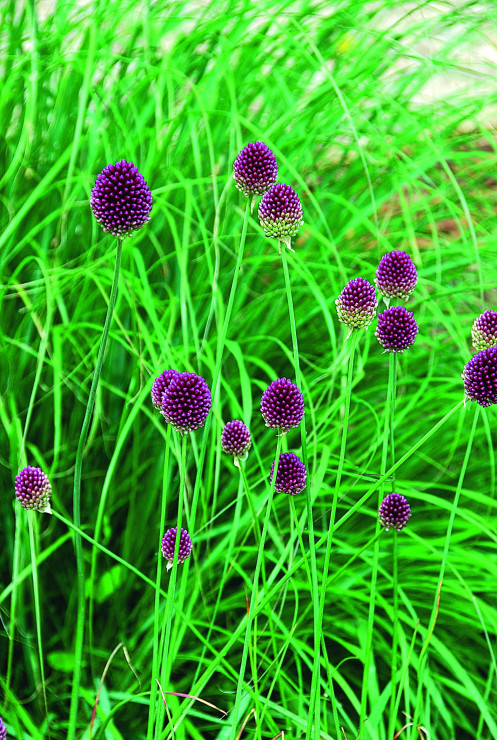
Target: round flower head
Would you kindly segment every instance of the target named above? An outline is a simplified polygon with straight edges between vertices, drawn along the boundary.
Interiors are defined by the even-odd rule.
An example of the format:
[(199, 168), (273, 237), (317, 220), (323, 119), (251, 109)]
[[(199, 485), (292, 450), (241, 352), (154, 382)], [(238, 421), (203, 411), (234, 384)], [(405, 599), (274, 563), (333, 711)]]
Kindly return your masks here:
[[(173, 565), (177, 527), (173, 527), (166, 531), (162, 539), (161, 548), (162, 553), (168, 562), (167, 569), (170, 569)], [(178, 556), (178, 563), (184, 562), (190, 555), (192, 551), (192, 540), (186, 529), (181, 528), (180, 537)]]
[(386, 309), (378, 315), (378, 323), (375, 334), (379, 342), (383, 347), (385, 351), (402, 353), (413, 344), (419, 330), (412, 313), (402, 306), (393, 306)]
[(407, 500), (403, 495), (396, 493), (392, 493), (384, 498), (380, 506), (378, 515), (380, 520), (381, 525), (385, 527), (387, 532), (391, 528), (395, 529), (399, 531), (403, 529), (411, 515), (410, 505)]
[[(307, 475), (305, 466), (301, 460), (293, 453), (281, 453), (279, 461), (275, 484), (275, 491), (278, 493), (284, 493), (294, 495), (300, 492), (305, 488)], [(272, 483), (275, 462), (272, 463), (270, 475), (270, 482)]]
[(165, 371), (159, 376), (154, 381), (151, 392), (152, 401), (154, 406), (157, 410), (161, 411), (162, 407), (162, 396), (169, 386), (172, 380), (178, 373), (175, 369), (170, 369)]
[(462, 375), (466, 397), (478, 403), (481, 407), (486, 407), (497, 403), (497, 347), (491, 347), (481, 350), (468, 362), (464, 368)]
[(406, 301), (414, 290), (417, 280), (417, 270), (411, 258), (406, 252), (399, 250), (394, 250), (384, 255), (381, 259), (376, 272), (375, 282), (376, 286), (384, 298), (387, 306), (391, 298), (397, 298)]
[(497, 311), (487, 310), (474, 321), (471, 332), (473, 346), (477, 351), (494, 346), (497, 346)]
[(49, 502), (51, 495), (51, 485), (47, 476), (40, 468), (28, 466), (19, 472), (15, 479), (15, 493), (23, 508), (41, 511), (46, 513), (50, 513), (50, 506)]
[(7, 736), (7, 731), (4, 723), (2, 719), (0, 717), (0, 740), (6, 740)]
[(272, 151), (262, 142), (257, 142), (247, 144), (241, 151), (234, 162), (233, 169), (233, 176), (237, 188), (247, 197), (253, 196), (252, 205), (252, 210), (257, 196), (263, 195), (276, 181), (278, 170), (277, 162)]
[(376, 298), (374, 287), (366, 280), (362, 277), (358, 277), (348, 282), (338, 297), (335, 301), (339, 321), (345, 324), (349, 329), (346, 339), (349, 337), (353, 329), (364, 327), (367, 328), (371, 323), (376, 313), (378, 302)]
[(150, 218), (149, 214), (152, 208), (152, 195), (143, 177), (133, 163), (122, 160), (113, 165), (107, 165), (97, 177), (90, 199), (90, 205), (96, 219), (105, 231), (121, 239), (142, 227)]
[(282, 434), (286, 433), (291, 428), (298, 427), (302, 420), (304, 413), (304, 403), (303, 396), (296, 384), (292, 383), (289, 379), (281, 378), (272, 382), (264, 392), (261, 399), (261, 410), (266, 426), (278, 430)]
[(212, 402), (210, 390), (205, 380), (194, 373), (186, 372), (176, 373), (162, 396), (161, 412), (168, 423), (182, 433), (195, 430), (203, 426), (211, 407)]
[(224, 428), (221, 437), (221, 443), (223, 451), (228, 454), (234, 455), (236, 464), (238, 459), (245, 460), (252, 443), (250, 431), (242, 421), (234, 420), (227, 423)]
[(290, 186), (280, 183), (276, 183), (264, 194), (259, 205), (258, 216), (266, 236), (275, 237), (292, 251), (291, 244), (291, 237), (296, 235), (303, 222), (303, 211), (298, 195)]

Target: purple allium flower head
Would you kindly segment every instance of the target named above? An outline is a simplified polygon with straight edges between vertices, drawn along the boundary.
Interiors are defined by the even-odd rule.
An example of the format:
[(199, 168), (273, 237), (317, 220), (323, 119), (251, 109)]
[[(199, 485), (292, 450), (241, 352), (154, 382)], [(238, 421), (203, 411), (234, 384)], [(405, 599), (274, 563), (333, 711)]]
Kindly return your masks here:
[(256, 141), (248, 143), (241, 151), (234, 162), (233, 169), (233, 176), (237, 188), (247, 197), (254, 196), (252, 207), (256, 196), (262, 195), (276, 182), (278, 171), (278, 166), (273, 153), (263, 142)]
[(375, 289), (368, 281), (361, 277), (358, 277), (348, 282), (338, 297), (335, 301), (339, 321), (345, 324), (350, 329), (346, 337), (350, 336), (353, 329), (364, 327), (368, 328), (376, 314), (378, 303), (375, 293)]
[(90, 205), (96, 219), (104, 231), (120, 238), (124, 238), (140, 228), (150, 219), (149, 215), (152, 208), (152, 195), (143, 177), (133, 163), (122, 160), (113, 165), (107, 165), (97, 177), (91, 194)]
[[(284, 493), (294, 495), (300, 492), (305, 488), (307, 473), (303, 462), (293, 453), (282, 453), (280, 455), (275, 485), (275, 491), (279, 493)], [(270, 482), (272, 484), (275, 462), (273, 462), (271, 467), (270, 476)]]
[(51, 495), (51, 485), (47, 475), (40, 468), (28, 466), (19, 472), (15, 479), (15, 493), (23, 508), (36, 510), (50, 513), (50, 506), (49, 502)]
[(399, 250), (393, 250), (382, 257), (376, 272), (375, 282), (376, 286), (382, 295), (386, 300), (387, 305), (391, 298), (397, 298), (406, 301), (414, 290), (417, 280), (417, 270), (411, 258), (406, 252)]
[(378, 515), (380, 520), (381, 525), (385, 527), (387, 532), (391, 527), (399, 531), (404, 528), (411, 515), (410, 505), (407, 500), (403, 495), (396, 493), (391, 493), (384, 498), (380, 506)]
[(161, 411), (162, 407), (162, 396), (169, 386), (172, 380), (178, 373), (175, 369), (168, 369), (155, 379), (152, 387), (151, 394), (153, 405), (157, 410)]
[[(177, 527), (173, 527), (166, 531), (162, 539), (161, 548), (162, 553), (168, 562), (168, 569), (172, 567), (174, 556)], [(178, 556), (178, 563), (184, 562), (190, 555), (192, 551), (192, 540), (186, 529), (181, 528), (180, 537)]]
[(252, 443), (250, 431), (242, 421), (234, 420), (227, 423), (224, 428), (221, 437), (221, 444), (224, 452), (228, 454), (234, 455), (235, 459), (246, 459), (247, 455)]
[(497, 346), (497, 311), (487, 310), (474, 321), (471, 332), (473, 342), (473, 346), (477, 351), (488, 348), (493, 346)]
[(464, 368), (462, 375), (466, 397), (477, 402), (481, 407), (486, 407), (497, 403), (497, 347), (490, 347), (481, 350), (468, 362)]
[(297, 385), (285, 378), (281, 378), (272, 382), (264, 392), (261, 399), (261, 410), (266, 426), (278, 430), (282, 434), (286, 433), (291, 428), (298, 427), (302, 420), (304, 413), (304, 401), (303, 396)]
[(383, 347), (385, 351), (402, 353), (413, 344), (418, 333), (419, 329), (412, 313), (402, 306), (392, 306), (378, 314), (378, 323), (375, 334), (379, 342)]
[(7, 736), (7, 731), (4, 723), (2, 719), (0, 717), (0, 740), (6, 740)]
[(195, 430), (203, 426), (210, 410), (212, 402), (210, 390), (205, 380), (194, 373), (186, 372), (178, 372), (171, 380), (162, 397), (161, 412), (168, 423), (182, 433)]
[(264, 194), (259, 205), (258, 216), (266, 236), (275, 237), (292, 251), (291, 244), (291, 237), (296, 235), (303, 222), (303, 216), (302, 205), (296, 192), (288, 185), (281, 183), (276, 183)]

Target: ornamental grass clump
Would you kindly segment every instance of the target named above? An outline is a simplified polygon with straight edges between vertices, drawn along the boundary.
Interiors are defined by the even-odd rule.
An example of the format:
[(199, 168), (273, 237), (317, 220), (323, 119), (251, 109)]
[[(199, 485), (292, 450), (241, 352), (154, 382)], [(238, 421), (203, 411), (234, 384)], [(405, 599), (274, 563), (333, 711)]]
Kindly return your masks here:
[[(177, 530), (177, 527), (173, 527), (166, 531), (162, 539), (161, 548), (162, 554), (168, 562), (166, 568), (169, 569), (173, 567), (174, 555)], [(190, 536), (186, 529), (181, 528), (177, 563), (183, 563), (190, 555), (193, 549), (191, 537)]]
[(276, 183), (264, 194), (259, 205), (258, 214), (260, 222), (266, 236), (276, 238), (287, 246), (290, 251), (294, 251), (291, 246), (291, 238), (296, 235), (303, 223), (303, 212), (300, 200), (296, 192), (288, 185), (281, 183)]
[(280, 378), (272, 382), (264, 392), (261, 399), (261, 412), (265, 422), (266, 426), (279, 431), (280, 435), (288, 432), (290, 428), (294, 428), (299, 426), (302, 420), (304, 413), (304, 401), (303, 396), (296, 384), (286, 378)]
[(410, 256), (405, 252), (401, 250), (394, 250), (382, 256), (376, 272), (375, 284), (384, 299), (387, 306), (392, 298), (396, 298), (406, 301), (413, 292), (417, 282), (417, 270)]
[(155, 408), (160, 411), (162, 410), (162, 401), (164, 393), (165, 393), (174, 377), (178, 376), (178, 371), (172, 369), (168, 369), (155, 379), (151, 391), (152, 402)]
[(121, 239), (131, 234), (142, 227), (150, 218), (150, 212), (152, 208), (152, 195), (145, 180), (134, 164), (123, 159), (115, 164), (106, 166), (97, 177), (91, 194), (90, 205), (97, 222), (102, 226), (103, 230)]
[(29, 509), (51, 514), (50, 502), (52, 488), (48, 476), (38, 467), (27, 466), (19, 472), (15, 479), (15, 494), (24, 509)]
[[(275, 491), (278, 493), (284, 493), (294, 495), (300, 492), (305, 488), (307, 475), (304, 463), (293, 453), (282, 453), (279, 458), (278, 467), (275, 484)], [(272, 483), (275, 462), (273, 462), (271, 467), (270, 476), (270, 483)]]
[(477, 402), (481, 407), (487, 407), (497, 403), (497, 347), (490, 347), (481, 350), (468, 362), (464, 368), (462, 375), (464, 383), (465, 397)]
[(477, 351), (497, 346), (497, 311), (487, 310), (474, 321), (471, 331), (473, 346)]
[(168, 423), (181, 433), (185, 434), (190, 431), (196, 430), (204, 425), (212, 404), (211, 392), (205, 380), (196, 374), (188, 372), (178, 372), (171, 380), (168, 386), (162, 395), (161, 412)]
[(361, 276), (348, 282), (338, 297), (335, 301), (339, 321), (346, 325), (349, 329), (346, 339), (348, 338), (354, 329), (364, 328), (368, 328), (372, 322), (376, 314), (378, 303), (375, 292), (374, 286)]
[(235, 465), (238, 460), (245, 460), (252, 443), (250, 431), (242, 421), (234, 420), (227, 423), (224, 428), (221, 435), (221, 443), (223, 451), (227, 454), (233, 455), (235, 459)]
[(276, 182), (278, 171), (278, 166), (273, 152), (263, 142), (255, 141), (248, 144), (243, 148), (235, 160), (233, 166), (233, 177), (237, 188), (247, 197), (253, 196), (251, 206), (252, 211), (258, 195), (262, 195)]
[(403, 495), (396, 493), (391, 493), (385, 497), (381, 503), (378, 514), (381, 525), (384, 526), (387, 532), (390, 528), (400, 531), (406, 526), (407, 522), (411, 515), (411, 511), (410, 506), (407, 500)]
[(378, 314), (378, 323), (375, 334), (379, 342), (383, 347), (385, 352), (391, 352), (402, 353), (413, 344), (418, 333), (419, 329), (412, 312), (407, 311), (406, 307), (400, 306), (393, 306)]

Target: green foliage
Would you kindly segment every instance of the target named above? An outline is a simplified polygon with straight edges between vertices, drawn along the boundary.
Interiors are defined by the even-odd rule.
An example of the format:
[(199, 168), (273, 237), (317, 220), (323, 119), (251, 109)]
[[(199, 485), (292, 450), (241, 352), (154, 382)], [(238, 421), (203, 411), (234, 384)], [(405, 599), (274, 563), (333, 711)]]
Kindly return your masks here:
[[(288, 256), (302, 371), (318, 575), (322, 570), (341, 443), (349, 350), (333, 302), (348, 279), (361, 275), (372, 282), (379, 257), (390, 249), (406, 249), (417, 264), (419, 283), (408, 304), (421, 329), (413, 347), (397, 359), (395, 458), (404, 460), (385, 484), (409, 499), (413, 516), (398, 538), (397, 732), (414, 718), (424, 730), (406, 727), (400, 738), (496, 738), (495, 680), (497, 541), (495, 490), (495, 409), (482, 410), (472, 439), (473, 403), (431, 430), (463, 397), (461, 370), (472, 355), (470, 329), (475, 316), (497, 304), (495, 139), (492, 126), (495, 68), (465, 61), (485, 37), (497, 11), (472, 2), (396, 4), (346, 0), (334, 3), (245, 2), (179, 3), (124, 0), (86, 6), (76, 0), (49, 4), (5, 2), (0, 6), (3, 81), (0, 99), (0, 446), (3, 536), (0, 600), (4, 633), (0, 643), (1, 689), (6, 692), (9, 637), (13, 635), (13, 672), (2, 716), (15, 738), (46, 738), (66, 738), (70, 696), (76, 597), (74, 548), (62, 520), (41, 515), (36, 549), (48, 716), (43, 705), (27, 511), (13, 517), (13, 478), (24, 464), (43, 466), (53, 484), (52, 508), (71, 520), (74, 461), (112, 281), (115, 240), (102, 233), (89, 210), (89, 196), (96, 176), (105, 165), (126, 157), (137, 165), (154, 193), (151, 221), (124, 245), (119, 292), (83, 466), (81, 529), (153, 581), (161, 536), (159, 529), (161, 490), (166, 490), (166, 527), (175, 526), (178, 507), (180, 442), (173, 436), (168, 470), (164, 479), (165, 424), (149, 402), (152, 379), (168, 367), (196, 372), (212, 383), (246, 203), (232, 182), (232, 161), (248, 140), (263, 140), (279, 162), (279, 180), (293, 186), (302, 199), (305, 223)], [(189, 524), (195, 485), (199, 486), (191, 562), (178, 577), (167, 683), (164, 687), (175, 738), (230, 738), (233, 707), (258, 544), (251, 504), (263, 523), (276, 440), (259, 415), (260, 396), (271, 379), (294, 376), (291, 333), (283, 271), (276, 244), (264, 238), (255, 210), (249, 221), (244, 257), (223, 356), (219, 397), (213, 407), (203, 467), (199, 470), (202, 430), (189, 438), (184, 523)], [(374, 338), (374, 324), (357, 343), (346, 448), (321, 639), (321, 737), (338, 739), (334, 709), (348, 739), (358, 736), (365, 656), (389, 362)], [(312, 588), (287, 496), (276, 495), (264, 550), (260, 594), (249, 652), (239, 723), (248, 718), (242, 737), (306, 736), (314, 655)], [(87, 593), (93, 607), (87, 624), (77, 737), (87, 734), (101, 676), (106, 672), (92, 736), (146, 738), (153, 644), (155, 590), (84, 540)], [(392, 532), (380, 536), (374, 633), (367, 684), (367, 716), (362, 737), (389, 740), (393, 602)], [(252, 505), (219, 442), (222, 425), (235, 417), (247, 422), (255, 442), (245, 465)], [(473, 442), (453, 529), (435, 630), (429, 635), (451, 510), (468, 442)], [(309, 543), (305, 495), (294, 498), (302, 540)], [(298, 429), (283, 437), (283, 450), (301, 451)], [(162, 573), (162, 590), (167, 591), (170, 574)], [(203, 698), (221, 711), (187, 697)], [(436, 82), (441, 95), (428, 97)]]

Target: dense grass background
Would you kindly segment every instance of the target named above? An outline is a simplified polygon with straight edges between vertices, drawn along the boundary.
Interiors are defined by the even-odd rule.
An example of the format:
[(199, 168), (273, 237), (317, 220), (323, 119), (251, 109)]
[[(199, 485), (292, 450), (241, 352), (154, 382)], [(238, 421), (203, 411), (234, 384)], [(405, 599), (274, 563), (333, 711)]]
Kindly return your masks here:
[[(418, 266), (419, 284), (409, 303), (421, 328), (416, 343), (398, 362), (395, 456), (408, 456), (387, 488), (407, 495), (414, 515), (399, 537), (399, 709), (394, 726), (405, 738), (497, 738), (495, 638), (497, 634), (497, 539), (495, 489), (495, 409), (482, 410), (473, 433), (474, 403), (460, 408), (431, 436), (433, 428), (463, 397), (461, 370), (472, 354), (470, 331), (475, 316), (497, 304), (495, 139), (491, 116), (497, 95), (487, 84), (496, 67), (471, 61), (470, 51), (491, 41), (497, 13), (491, 2), (368, 3), (358, 0), (330, 3), (240, 2), (186, 3), (111, 1), (86, 8), (74, 0), (46, 5), (5, 0), (1, 5), (2, 93), (0, 100), (1, 429), (0, 460), (2, 521), (0, 683), (5, 700), (2, 716), (14, 738), (66, 738), (73, 664), (76, 593), (73, 536), (59, 520), (13, 507), (13, 478), (26, 463), (43, 467), (53, 483), (52, 507), (71, 520), (74, 459), (112, 279), (115, 241), (100, 231), (88, 206), (94, 179), (105, 165), (126, 157), (136, 163), (154, 192), (151, 222), (125, 244), (119, 294), (83, 468), (82, 530), (154, 580), (158, 552), (160, 496), (165, 483), (168, 527), (177, 521), (179, 441), (173, 434), (170, 464), (163, 482), (166, 427), (149, 402), (152, 379), (168, 367), (198, 372), (211, 384), (246, 204), (231, 180), (233, 159), (249, 140), (263, 140), (277, 156), (281, 180), (298, 190), (306, 221), (289, 259), (303, 376), (313, 512), (318, 574), (321, 570), (342, 434), (348, 352), (333, 302), (346, 282), (359, 274), (372, 282), (379, 257), (390, 249), (406, 249)], [(264, 238), (255, 214), (249, 222), (245, 254), (223, 359), (221, 390), (212, 412), (204, 467), (198, 470), (202, 430), (188, 440), (185, 521), (195, 543), (191, 560), (178, 575), (185, 595), (174, 618), (171, 645), (173, 665), (164, 690), (202, 697), (229, 715), (182, 697), (167, 696), (171, 718), (161, 737), (228, 739), (257, 549), (252, 519), (235, 466), (219, 449), (221, 426), (232, 418), (245, 419), (255, 439), (245, 469), (262, 523), (276, 439), (258, 413), (262, 390), (276, 377), (294, 377), (289, 316), (282, 268), (275, 244)], [(356, 504), (379, 478), (389, 360), (375, 340), (373, 327), (358, 340), (344, 472), (337, 519), (352, 511), (335, 532), (323, 630), (328, 659), (321, 662), (321, 736), (388, 740), (393, 610), (393, 533), (381, 535), (374, 638), (367, 684), (367, 721), (359, 728), (372, 567), (378, 491)], [(309, 737), (309, 701), (314, 655), (312, 593), (304, 565), (285, 578), (301, 554), (287, 496), (276, 495), (263, 560), (272, 595), (254, 625), (239, 724), (249, 716), (242, 737)], [(153, 635), (154, 589), (85, 542), (87, 593), (93, 608), (87, 620), (77, 736), (86, 738), (99, 683), (113, 649), (122, 642), (104, 678), (93, 738), (146, 738)], [(436, 624), (423, 662), (453, 499), (469, 441), (473, 443), (455, 521)], [(305, 545), (309, 546), (305, 494), (294, 499)], [(35, 617), (31, 557), (37, 558), (41, 620)], [(49, 719), (42, 698), (37, 625), (40, 629)], [(11, 693), (6, 695), (8, 643), (14, 635)], [(201, 492), (193, 531), (188, 525), (194, 486)], [(293, 429), (282, 444), (299, 455), (300, 435)], [(422, 96), (436, 82), (451, 93), (436, 99)], [(21, 563), (14, 571), (15, 534), (20, 540)], [(332, 686), (340, 732), (332, 716)]]

